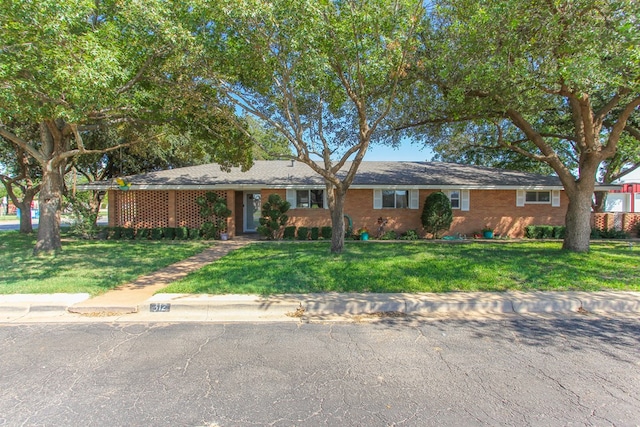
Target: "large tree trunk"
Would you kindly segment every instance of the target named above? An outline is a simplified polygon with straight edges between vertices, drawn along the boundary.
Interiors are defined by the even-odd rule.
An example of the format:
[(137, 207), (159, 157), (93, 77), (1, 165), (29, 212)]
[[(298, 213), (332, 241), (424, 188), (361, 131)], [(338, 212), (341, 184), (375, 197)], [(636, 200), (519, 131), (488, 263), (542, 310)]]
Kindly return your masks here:
[(345, 238), (344, 225), (344, 203), (346, 196), (346, 191), (342, 191), (338, 189), (334, 188), (332, 184), (327, 184), (326, 189), (328, 197), (329, 208), (332, 222), (332, 228), (331, 251), (333, 253), (342, 253), (344, 249)]
[(33, 230), (31, 215), (31, 206), (33, 199), (33, 195), (30, 197), (23, 197), (22, 201), (18, 203), (13, 202), (19, 210), (20, 208), (20, 225), (19, 232), (22, 234), (32, 234)]
[(39, 197), (39, 201), (40, 215), (37, 241), (34, 250), (34, 255), (45, 252), (52, 252), (61, 250), (60, 223), (60, 212), (62, 204), (63, 174), (61, 166), (53, 166), (51, 161), (43, 170), (42, 182)]
[(589, 175), (582, 177), (582, 181), (570, 188), (565, 185), (565, 190), (569, 199), (568, 207), (565, 219), (566, 230), (563, 245), (563, 249), (578, 252), (588, 252), (590, 246), (591, 224), (591, 216), (592, 198), (595, 185), (595, 178), (589, 181)]

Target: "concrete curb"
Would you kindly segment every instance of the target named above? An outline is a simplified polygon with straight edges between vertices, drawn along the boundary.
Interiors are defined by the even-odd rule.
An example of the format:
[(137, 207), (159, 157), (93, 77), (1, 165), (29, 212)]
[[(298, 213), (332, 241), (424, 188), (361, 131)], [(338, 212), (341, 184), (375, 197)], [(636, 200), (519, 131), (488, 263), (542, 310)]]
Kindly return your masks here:
[(630, 312), (640, 312), (640, 292), (600, 292), (596, 293), (578, 292), (506, 292), (502, 293), (401, 294), (340, 294), (336, 293), (283, 295), (265, 297), (258, 295), (221, 295), (157, 294), (139, 306), (139, 312), (153, 312), (160, 316), (163, 309), (172, 313), (203, 312), (221, 314), (225, 312), (242, 312), (267, 315), (289, 315), (302, 314), (310, 316), (355, 315), (392, 312), (413, 315), (456, 313), (493, 314), (518, 313), (574, 313), (582, 311), (615, 313)]
[(409, 294), (362, 294), (352, 293), (296, 294), (270, 296), (250, 295), (217, 295), (157, 294), (140, 304), (133, 306), (114, 305), (73, 307), (76, 303), (88, 300), (89, 294), (9, 295), (0, 295), (0, 319), (15, 319), (32, 313), (38, 317), (64, 314), (70, 317), (74, 314), (112, 316), (124, 316), (132, 320), (183, 320), (226, 321), (284, 320), (310, 316), (351, 316), (386, 313), (406, 315), (459, 314), (480, 314), (574, 313), (579, 312), (614, 313), (640, 313), (640, 292), (606, 292), (516, 292), (494, 293), (485, 292), (436, 294), (431, 293)]

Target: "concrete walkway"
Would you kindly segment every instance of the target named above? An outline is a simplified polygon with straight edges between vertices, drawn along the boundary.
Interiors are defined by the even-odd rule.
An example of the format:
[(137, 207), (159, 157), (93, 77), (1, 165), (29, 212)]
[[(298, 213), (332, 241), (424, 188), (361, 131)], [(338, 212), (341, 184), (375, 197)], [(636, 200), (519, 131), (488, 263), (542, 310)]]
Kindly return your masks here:
[(151, 297), (157, 292), (171, 283), (184, 277), (190, 273), (203, 267), (226, 255), (230, 252), (248, 244), (252, 241), (248, 239), (236, 239), (217, 242), (216, 245), (198, 254), (145, 276), (140, 277), (133, 282), (122, 285), (99, 296), (76, 303), (67, 308), (70, 313), (100, 315), (135, 313), (139, 311), (139, 306)]

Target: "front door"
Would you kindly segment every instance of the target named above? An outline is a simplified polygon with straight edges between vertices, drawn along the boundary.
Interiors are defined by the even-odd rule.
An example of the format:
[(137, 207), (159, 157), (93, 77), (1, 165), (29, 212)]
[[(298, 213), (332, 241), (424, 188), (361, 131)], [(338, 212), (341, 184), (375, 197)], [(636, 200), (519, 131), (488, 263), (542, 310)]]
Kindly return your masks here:
[(247, 232), (256, 232), (259, 225), (259, 219), (261, 216), (261, 193), (257, 193), (246, 192), (244, 195), (245, 224), (244, 231)]

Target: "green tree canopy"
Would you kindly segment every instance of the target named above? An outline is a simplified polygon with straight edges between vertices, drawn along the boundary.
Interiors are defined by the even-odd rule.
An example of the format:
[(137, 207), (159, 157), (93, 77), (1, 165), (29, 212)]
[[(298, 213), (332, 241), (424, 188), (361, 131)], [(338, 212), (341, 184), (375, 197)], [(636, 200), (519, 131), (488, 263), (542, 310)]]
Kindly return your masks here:
[[(412, 89), (405, 103), (414, 108), (403, 113), (405, 124), (417, 126), (480, 120), (483, 126), (493, 125), (496, 143), (529, 159), (545, 163), (553, 169), (562, 182), (569, 200), (564, 248), (576, 251), (587, 251), (589, 247), (591, 201), (599, 168), (603, 161), (614, 157), (630, 117), (637, 115), (640, 102), (640, 36), (636, 2), (629, 0), (565, 1), (526, 0), (436, 0), (433, 15), (435, 31), (422, 34), (424, 59), (416, 73), (420, 80)], [(434, 102), (419, 101), (432, 98)]]
[[(40, 195), (41, 218), (35, 252), (56, 250), (60, 249), (59, 219), (64, 171), (69, 160), (80, 154), (95, 154), (117, 149), (119, 145), (116, 141), (100, 149), (92, 150), (83, 143), (83, 131), (121, 124), (135, 124), (136, 128), (161, 124), (188, 131), (193, 135), (215, 135), (221, 125), (235, 120), (235, 110), (220, 107), (210, 86), (198, 78), (198, 63), (190, 61), (201, 50), (194, 35), (198, 21), (194, 20), (193, 6), (185, 3), (154, 0), (120, 2), (115, 0), (44, 0), (36, 2), (19, 2), (11, 0), (0, 0), (2, 15), (0, 22), (0, 135), (33, 158), (42, 167), (42, 184)], [(251, 161), (251, 144), (245, 138), (232, 142), (220, 137), (216, 160), (224, 165), (241, 164), (248, 165)], [(12, 122), (31, 123), (39, 127), (39, 138), (35, 143), (10, 126)], [(129, 139), (125, 144), (133, 144), (140, 139)], [(138, 135), (150, 135), (145, 130)]]
[[(387, 117), (395, 102), (416, 48), (418, 27), (424, 22), (424, 10), (421, 0), (352, 0), (342, 1), (280, 0), (265, 2), (257, 0), (217, 1), (206, 4), (201, 35), (210, 47), (205, 59), (211, 63), (209, 79), (229, 103), (263, 121), (287, 140), (294, 149), (294, 158), (308, 165), (325, 180), (328, 202), (334, 230), (344, 229), (343, 207), (345, 195), (371, 142), (386, 142), (384, 131), (388, 129)], [(341, 252), (344, 245), (344, 233), (333, 232), (331, 251)]]

